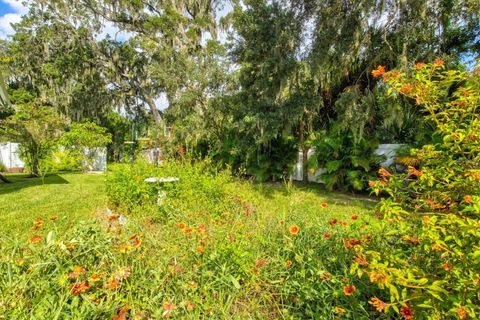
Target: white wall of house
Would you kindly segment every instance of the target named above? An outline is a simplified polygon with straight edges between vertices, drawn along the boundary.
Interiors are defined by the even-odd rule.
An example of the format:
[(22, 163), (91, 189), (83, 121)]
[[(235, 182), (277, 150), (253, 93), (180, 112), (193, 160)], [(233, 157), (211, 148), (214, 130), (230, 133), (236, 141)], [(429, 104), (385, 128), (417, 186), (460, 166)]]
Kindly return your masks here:
[[(0, 162), (6, 165), (7, 169), (16, 168), (24, 168), (25, 166), (24, 162), (20, 159), (19, 154), (19, 143), (5, 142), (7, 143), (0, 143)], [(88, 170), (95, 171), (105, 171), (107, 167), (107, 148), (95, 148), (95, 152), (92, 165)], [(88, 150), (85, 150), (85, 154), (87, 154)]]
[(24, 166), (24, 162), (20, 159), (19, 154), (19, 144), (17, 143), (7, 142), (5, 143), (0, 143), (0, 162), (2, 162), (8, 169), (15, 168), (23, 168)]
[[(374, 153), (378, 155), (382, 155), (386, 157), (385, 161), (381, 163), (381, 166), (387, 167), (393, 164), (397, 149), (403, 145), (401, 144), (380, 144)], [(302, 150), (299, 150), (297, 160), (292, 173), (292, 179), (298, 181), (303, 181), (303, 154)], [(313, 174), (309, 174), (308, 180), (312, 182), (323, 183), (318, 177), (325, 172), (325, 169), (321, 168)], [(312, 147), (308, 152), (307, 156), (309, 159), (316, 150)]]

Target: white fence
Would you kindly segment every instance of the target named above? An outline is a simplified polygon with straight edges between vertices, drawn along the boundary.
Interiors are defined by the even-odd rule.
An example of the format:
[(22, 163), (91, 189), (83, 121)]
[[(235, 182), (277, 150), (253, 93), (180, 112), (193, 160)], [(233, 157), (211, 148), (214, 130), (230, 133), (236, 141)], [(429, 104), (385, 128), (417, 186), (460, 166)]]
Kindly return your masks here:
[[(0, 162), (6, 166), (8, 170), (15, 169), (24, 168), (25, 164), (19, 157), (19, 143), (5, 142), (7, 143), (0, 143)], [(91, 165), (88, 169), (91, 171), (105, 171), (107, 167), (107, 148), (94, 148), (94, 153), (93, 160)], [(88, 153), (88, 149), (84, 151), (84, 155)]]
[(7, 168), (8, 169), (19, 168), (23, 168), (24, 166), (24, 162), (20, 159), (19, 154), (19, 144), (17, 143), (5, 142), (7, 143), (0, 143), (0, 162), (4, 164)]
[[(384, 167), (387, 167), (393, 164), (397, 149), (403, 145), (401, 144), (380, 144), (374, 152), (375, 154), (385, 156), (386, 160), (380, 164)], [(298, 181), (303, 181), (303, 152), (301, 149), (298, 153), (297, 161), (294, 167), (292, 175), (292, 179)], [(313, 174), (309, 174), (308, 179), (309, 181), (314, 182), (323, 183), (318, 177), (326, 171), (322, 167)], [(307, 158), (310, 158), (315, 151), (312, 147), (308, 152)]]

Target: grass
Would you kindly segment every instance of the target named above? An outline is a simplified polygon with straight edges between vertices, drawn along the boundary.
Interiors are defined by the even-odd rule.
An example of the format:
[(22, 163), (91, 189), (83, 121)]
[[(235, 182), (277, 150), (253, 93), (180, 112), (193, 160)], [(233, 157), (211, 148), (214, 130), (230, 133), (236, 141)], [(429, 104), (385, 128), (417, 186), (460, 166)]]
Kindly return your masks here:
[[(369, 319), (366, 302), (361, 304), (341, 294), (345, 283), (354, 283), (361, 290), (363, 284), (348, 274), (353, 252), (344, 249), (344, 240), (350, 237), (360, 237), (360, 231), (374, 220), (369, 213), (375, 202), (370, 199), (325, 192), (318, 185), (254, 184), (226, 177), (208, 177), (190, 170), (173, 189), (166, 192), (170, 195), (163, 206), (142, 207), (129, 215), (127, 226), (120, 226), (116, 216), (97, 215), (99, 209), (107, 204), (103, 176), (75, 174), (51, 175), (42, 184), (41, 180), (15, 175), (9, 177), (15, 183), (1, 186), (0, 206), (5, 212), (0, 216), (1, 232), (10, 236), (0, 243), (0, 297), (0, 319), (7, 318), (108, 319), (117, 314), (117, 319), (159, 319), (171, 316), (175, 319), (289, 319), (307, 318), (331, 319), (339, 306), (346, 309), (344, 318)], [(35, 217), (46, 220), (41, 230), (30, 230)], [(298, 234), (291, 234), (292, 225), (300, 228)], [(50, 215), (59, 215), (58, 221), (48, 221)], [(324, 281), (319, 278), (326, 275), (331, 277)], [(332, 234), (328, 239), (323, 236), (327, 233)], [(37, 234), (39, 242), (32, 240)], [(126, 275), (118, 278), (119, 273)]]
[(94, 219), (96, 210), (106, 205), (106, 197), (104, 183), (105, 177), (101, 175), (85, 174), (72, 174), (55, 174), (47, 176), (43, 181), (39, 178), (32, 178), (22, 174), (9, 175), (6, 177), (14, 183), (10, 184), (0, 183), (0, 234), (11, 236), (24, 235), (32, 225), (32, 220), (36, 218), (48, 219), (49, 216), (58, 216), (58, 227), (62, 230), (66, 230), (81, 220)]

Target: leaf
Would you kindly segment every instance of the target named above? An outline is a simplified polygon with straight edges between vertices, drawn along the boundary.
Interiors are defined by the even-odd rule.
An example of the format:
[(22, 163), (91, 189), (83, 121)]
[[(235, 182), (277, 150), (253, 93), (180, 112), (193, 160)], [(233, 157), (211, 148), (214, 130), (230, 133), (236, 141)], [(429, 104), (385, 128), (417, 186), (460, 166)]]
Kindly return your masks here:
[(240, 289), (241, 287), (241, 286), (237, 279), (232, 275), (230, 275), (230, 279), (232, 283), (236, 289)]

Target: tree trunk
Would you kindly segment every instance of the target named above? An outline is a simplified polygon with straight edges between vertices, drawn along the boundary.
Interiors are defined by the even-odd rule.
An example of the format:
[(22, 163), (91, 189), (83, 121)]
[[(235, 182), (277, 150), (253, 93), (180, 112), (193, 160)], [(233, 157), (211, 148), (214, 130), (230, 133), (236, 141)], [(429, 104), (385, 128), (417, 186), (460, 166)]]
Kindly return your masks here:
[(308, 183), (308, 152), (309, 148), (305, 145), (305, 139), (304, 135), (305, 129), (304, 121), (302, 118), (300, 122), (299, 135), (299, 139), (300, 147), (302, 151), (302, 181), (306, 183)]
[(157, 108), (154, 100), (151, 96), (146, 94), (145, 96), (145, 100), (149, 106), (152, 112), (157, 130), (156, 136), (154, 142), (154, 163), (156, 167), (158, 164), (158, 160), (160, 152), (159, 153), (158, 138), (158, 132), (161, 128), (162, 125), (165, 132), (165, 126), (162, 118)]
[(1, 174), (0, 175), (0, 180), (6, 183), (13, 183), (11, 181), (6, 178)]

